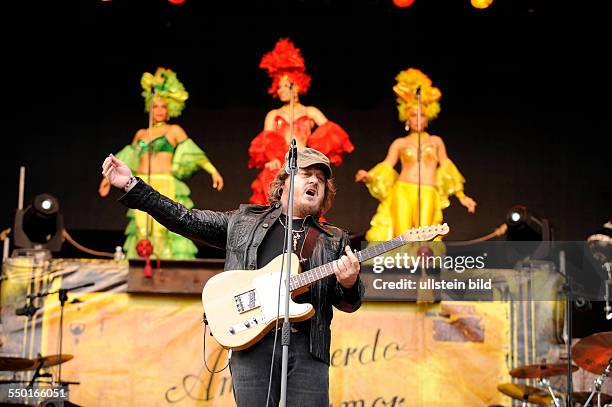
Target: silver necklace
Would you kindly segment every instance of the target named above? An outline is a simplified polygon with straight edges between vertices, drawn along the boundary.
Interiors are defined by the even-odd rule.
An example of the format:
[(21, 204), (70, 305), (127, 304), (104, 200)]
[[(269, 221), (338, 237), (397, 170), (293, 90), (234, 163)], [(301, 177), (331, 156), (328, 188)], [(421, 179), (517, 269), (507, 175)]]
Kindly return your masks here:
[[(297, 251), (297, 244), (301, 236), (301, 235), (305, 230), (305, 222), (306, 218), (304, 218), (301, 229), (299, 230), (292, 229), (293, 245), (293, 252)], [(287, 229), (287, 227), (283, 221), (281, 216), (280, 215), (279, 220), (282, 226), (286, 229)]]

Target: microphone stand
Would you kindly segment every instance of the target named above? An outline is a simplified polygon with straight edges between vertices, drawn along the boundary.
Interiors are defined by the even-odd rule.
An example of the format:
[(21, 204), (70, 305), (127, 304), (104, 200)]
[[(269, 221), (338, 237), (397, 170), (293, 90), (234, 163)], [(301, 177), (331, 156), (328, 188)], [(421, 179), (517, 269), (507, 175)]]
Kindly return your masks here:
[(422, 125), (421, 114), (421, 86), (418, 86), (416, 91), (417, 101), (417, 173), (418, 179), (417, 200), (418, 214), (417, 227), (421, 227), (421, 129)]
[[(57, 293), (59, 294), (59, 299), (61, 307), (60, 310), (60, 317), (59, 340), (59, 356), (61, 359), (63, 344), (63, 326), (64, 306), (68, 299), (67, 292), (81, 288), (92, 286), (96, 283), (92, 282), (68, 288), (60, 289), (56, 291), (50, 292), (37, 293), (34, 297), (42, 297)], [(61, 377), (62, 363), (59, 363), (58, 378), (57, 382), (62, 385)]]
[[(150, 102), (149, 107), (149, 112), (147, 134), (148, 141), (147, 152), (147, 183), (151, 186), (151, 176), (152, 150), (152, 143), (153, 139), (152, 135), (153, 129), (153, 111), (155, 96), (156, 92), (154, 87), (152, 87), (152, 93)], [(151, 220), (150, 216), (147, 212), (146, 217), (146, 226), (145, 233), (146, 239), (150, 241), (149, 237), (150, 233), (150, 224)]]
[(559, 270), (561, 275), (565, 277), (565, 281), (563, 288), (566, 300), (566, 320), (567, 332), (566, 336), (567, 358), (568, 369), (567, 376), (567, 386), (566, 403), (567, 407), (573, 407), (572, 394), (573, 390), (572, 373), (573, 375), (572, 366), (572, 321), (572, 309), (573, 299), (571, 293), (571, 279), (566, 270), (565, 251), (561, 250), (559, 253)]
[(286, 267), (285, 288), (285, 304), (284, 319), (282, 327), (282, 340), (281, 338), (282, 352), (281, 385), (280, 406), (285, 407), (287, 402), (287, 385), (288, 363), (288, 354), (291, 332), (291, 326), (289, 320), (290, 288), (292, 244), (293, 238), (293, 214), (294, 192), (294, 182), (297, 171), (297, 144), (295, 139), (293, 130), (294, 120), (294, 84), (290, 83), (290, 134), (291, 138), (289, 152), (289, 159), (287, 164), (290, 182), (289, 185), (289, 192), (287, 205), (286, 247), (285, 252), (287, 256)]

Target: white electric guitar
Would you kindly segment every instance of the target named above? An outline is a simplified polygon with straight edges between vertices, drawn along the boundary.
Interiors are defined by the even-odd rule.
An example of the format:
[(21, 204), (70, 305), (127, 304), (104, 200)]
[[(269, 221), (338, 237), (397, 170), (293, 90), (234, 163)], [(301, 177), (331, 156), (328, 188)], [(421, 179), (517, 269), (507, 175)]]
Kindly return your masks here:
[[(285, 298), (286, 294), (285, 277), (280, 275), (286, 258), (282, 253), (259, 270), (229, 270), (216, 275), (207, 281), (202, 293), (202, 299), (206, 320), (210, 327), (212, 334), (219, 344), (226, 348), (237, 350), (245, 349), (254, 344), (275, 326), (277, 319), (284, 320)], [(449, 232), (449, 226), (445, 224), (410, 229), (392, 240), (355, 252), (357, 258), (361, 263), (410, 242), (427, 241)], [(292, 254), (291, 266), (290, 290), (292, 298), (308, 289), (310, 284), (333, 274), (332, 263), (324, 264), (300, 274), (300, 264), (297, 256)], [(307, 303), (299, 304), (289, 300), (289, 318), (291, 322), (303, 321), (313, 316), (315, 312), (313, 306)]]

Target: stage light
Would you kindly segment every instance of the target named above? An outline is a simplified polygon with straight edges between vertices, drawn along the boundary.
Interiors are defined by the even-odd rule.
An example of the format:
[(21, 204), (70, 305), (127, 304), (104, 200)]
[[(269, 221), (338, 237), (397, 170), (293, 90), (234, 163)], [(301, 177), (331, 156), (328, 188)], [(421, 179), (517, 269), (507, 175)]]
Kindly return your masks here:
[(525, 205), (515, 205), (507, 212), (506, 219), (507, 228), (506, 235), (506, 241), (525, 242), (543, 242), (536, 244), (518, 244), (514, 245), (509, 248), (522, 257), (534, 260), (540, 260), (549, 259), (552, 253), (553, 243), (553, 229), (548, 220), (540, 218), (531, 213)]
[(22, 210), (18, 210), (15, 217), (14, 234), (15, 246), (23, 248), (47, 249), (51, 251), (59, 251), (63, 242), (63, 228), (64, 230), (63, 217), (59, 211), (59, 202), (54, 196), (46, 193), (36, 196), (28, 207)]
[(168, 0), (169, 2), (170, 3), (174, 5), (181, 5), (186, 2), (184, 1), (186, 0)]
[(405, 8), (411, 6), (414, 2), (416, 0), (393, 0), (394, 5), (397, 7), (401, 8)]
[(509, 217), (511, 222), (515, 222), (514, 223), (518, 222), (521, 218), (521, 217), (520, 213), (516, 212), (511, 212)]
[(471, 4), (474, 8), (481, 9), (485, 9), (491, 5), (493, 1), (494, 0), (470, 0)]
[(552, 240), (552, 229), (547, 219), (541, 219), (532, 214), (524, 205), (514, 205), (508, 212), (506, 218), (506, 223), (508, 227), (506, 234), (508, 240), (517, 241), (547, 241)]

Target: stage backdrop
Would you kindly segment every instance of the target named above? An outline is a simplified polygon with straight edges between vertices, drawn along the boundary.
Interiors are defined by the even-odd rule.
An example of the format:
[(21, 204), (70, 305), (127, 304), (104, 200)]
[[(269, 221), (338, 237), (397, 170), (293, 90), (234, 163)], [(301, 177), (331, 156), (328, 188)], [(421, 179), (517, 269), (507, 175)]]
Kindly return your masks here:
[[(129, 295), (126, 291), (127, 262), (55, 260), (32, 267), (25, 261), (10, 260), (3, 268), (8, 278), (2, 285), (2, 342), (5, 355), (32, 357), (59, 353), (58, 333), (60, 310), (57, 294), (45, 297), (33, 319), (15, 315), (15, 309), (24, 305), (24, 294), (35, 294), (92, 282), (94, 286), (68, 293), (71, 301), (78, 297), (80, 302), (68, 302), (65, 308), (62, 353), (74, 355), (73, 359), (62, 365), (62, 379), (81, 383), (69, 386), (71, 401), (88, 406), (230, 406), (234, 404), (228, 368), (212, 376), (203, 365), (203, 344), (202, 307), (198, 297)], [(486, 406), (492, 404), (508, 404), (508, 400), (495, 389), (498, 384), (511, 381), (507, 373), (512, 367), (535, 363), (555, 348), (554, 307), (550, 303), (509, 299), (496, 302), (445, 302), (427, 305), (403, 302), (366, 303), (354, 315), (336, 311), (332, 326), (333, 335), (330, 374), (332, 406)], [(209, 368), (217, 372), (227, 364), (227, 354), (207, 334), (205, 355)], [(8, 389), (19, 384), (5, 384), (1, 386), (5, 399)], [(31, 372), (23, 372), (17, 379), (29, 380)], [(51, 369), (56, 376), (59, 372), (57, 366)]]
[[(280, 37), (290, 37), (302, 51), (312, 78), (311, 88), (300, 102), (314, 106), (347, 130), (356, 149), (335, 172), (340, 191), (328, 219), (352, 233), (365, 233), (378, 203), (353, 177), (359, 168), (368, 169), (383, 160), (394, 138), (405, 136), (404, 124), (398, 121), (393, 79), (403, 68), (416, 67), (427, 73), (442, 93), (440, 114), (428, 130), (444, 139), (449, 155), (467, 179), (466, 192), (478, 202), (477, 214), (471, 215), (454, 199), (444, 215), (453, 229), (449, 240), (469, 239), (487, 234), (504, 221), (510, 206), (520, 203), (553, 222), (560, 240), (582, 240), (610, 218), (610, 203), (601, 193), (610, 190), (610, 124), (605, 84), (609, 82), (609, 64), (604, 63), (608, 23), (596, 24), (597, 5), (566, 7), (534, 1), (497, 1), (488, 10), (476, 10), (466, 1), (421, 1), (406, 9), (395, 8), (390, 1), (296, 1), (234, 2), (187, 1), (181, 7), (163, 1), (48, 3), (49, 11), (36, 16), (25, 2), (27, 17), (19, 19), (30, 40), (23, 46), (17, 38), (9, 45), (23, 51), (11, 61), (11, 77), (4, 83), (10, 99), (9, 123), (17, 127), (0, 164), (4, 199), (0, 200), (0, 231), (11, 225), (17, 203), (19, 165), (27, 166), (26, 202), (44, 191), (58, 196), (68, 230), (117, 231), (116, 241), (95, 242), (94, 249), (113, 251), (126, 224), (125, 208), (115, 202), (118, 192), (105, 200), (97, 196), (102, 158), (131, 142), (137, 130), (148, 125), (139, 77), (162, 66), (174, 69), (190, 94), (183, 114), (175, 120), (204, 149), (225, 178), (225, 190), (213, 193), (209, 175), (201, 172), (189, 181), (196, 207), (228, 211), (247, 201), (256, 171), (247, 169), (249, 143), (262, 129), (266, 113), (280, 103), (266, 92), (271, 82), (258, 63)], [(582, 15), (589, 23), (581, 30), (568, 29)], [(549, 17), (554, 13), (564, 14), (568, 19)], [(567, 43), (581, 43), (568, 52)]]

